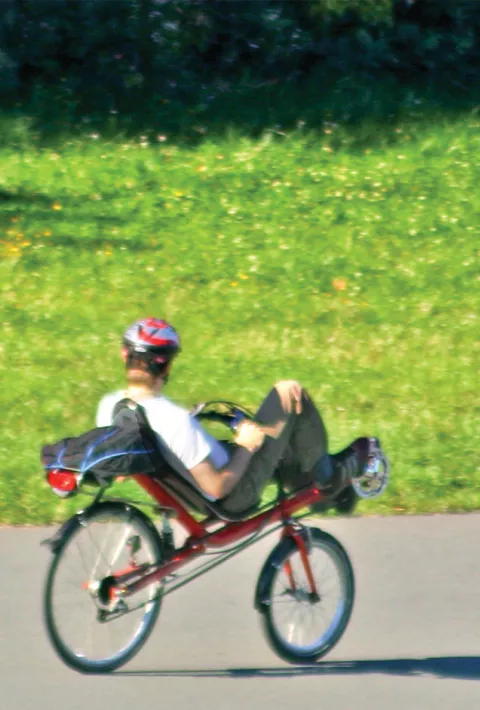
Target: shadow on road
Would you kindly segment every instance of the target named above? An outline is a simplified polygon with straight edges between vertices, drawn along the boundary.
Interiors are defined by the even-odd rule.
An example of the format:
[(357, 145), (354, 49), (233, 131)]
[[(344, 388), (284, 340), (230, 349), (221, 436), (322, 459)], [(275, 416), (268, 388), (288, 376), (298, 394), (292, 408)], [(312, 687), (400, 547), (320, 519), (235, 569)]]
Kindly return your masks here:
[(272, 677), (291, 677), (321, 675), (353, 675), (381, 673), (395, 675), (412, 676), (431, 675), (446, 678), (469, 679), (480, 679), (480, 657), (460, 656), (452, 657), (435, 657), (419, 659), (395, 659), (352, 661), (325, 662), (306, 666), (259, 668), (192, 669), (120, 671), (115, 674), (122, 676), (196, 677), (227, 677), (231, 678)]

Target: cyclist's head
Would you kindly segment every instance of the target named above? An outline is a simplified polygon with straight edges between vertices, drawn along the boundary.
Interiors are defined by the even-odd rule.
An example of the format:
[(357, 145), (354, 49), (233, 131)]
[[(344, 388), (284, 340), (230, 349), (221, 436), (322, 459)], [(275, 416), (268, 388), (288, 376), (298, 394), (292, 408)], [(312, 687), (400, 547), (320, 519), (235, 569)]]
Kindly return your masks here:
[(127, 377), (132, 381), (143, 381), (141, 373), (154, 378), (162, 377), (166, 381), (168, 374), (169, 365), (180, 350), (180, 340), (178, 334), (172, 325), (161, 319), (151, 317), (137, 321), (128, 328), (123, 337), (122, 353), (127, 369)]

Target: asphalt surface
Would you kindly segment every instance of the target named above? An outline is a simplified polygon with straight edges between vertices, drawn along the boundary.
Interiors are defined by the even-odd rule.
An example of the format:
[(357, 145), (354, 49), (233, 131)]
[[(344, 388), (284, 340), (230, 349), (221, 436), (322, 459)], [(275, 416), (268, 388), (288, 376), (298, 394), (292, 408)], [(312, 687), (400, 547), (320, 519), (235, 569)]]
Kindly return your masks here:
[(274, 535), (165, 599), (157, 626), (144, 648), (129, 664), (110, 676), (85, 676), (64, 666), (51, 647), (45, 633), (41, 613), (43, 584), (51, 553), (39, 543), (54, 529), (0, 528), (0, 709), (5, 710), (91, 710), (174, 707), (178, 710), (227, 710), (286, 709), (301, 707), (356, 710), (480, 709), (480, 514), (451, 516), (339, 519), (313, 522), (336, 536), (345, 545), (355, 568), (357, 593), (354, 611), (347, 631), (335, 649), (316, 666), (291, 666), (280, 660), (267, 646), (252, 602), (255, 583), (261, 564), (276, 540)]

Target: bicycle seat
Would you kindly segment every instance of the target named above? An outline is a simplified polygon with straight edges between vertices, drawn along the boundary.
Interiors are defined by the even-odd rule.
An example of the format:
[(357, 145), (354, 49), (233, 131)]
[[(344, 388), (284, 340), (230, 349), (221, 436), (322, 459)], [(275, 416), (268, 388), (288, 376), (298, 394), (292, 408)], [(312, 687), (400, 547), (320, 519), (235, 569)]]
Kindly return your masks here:
[(171, 495), (179, 500), (181, 504), (193, 511), (205, 515), (210, 518), (216, 518), (228, 522), (240, 522), (256, 512), (259, 506), (257, 504), (243, 511), (237, 513), (225, 510), (220, 501), (212, 501), (208, 499), (195, 487), (169, 465), (168, 470), (163, 471), (161, 477), (161, 484)]

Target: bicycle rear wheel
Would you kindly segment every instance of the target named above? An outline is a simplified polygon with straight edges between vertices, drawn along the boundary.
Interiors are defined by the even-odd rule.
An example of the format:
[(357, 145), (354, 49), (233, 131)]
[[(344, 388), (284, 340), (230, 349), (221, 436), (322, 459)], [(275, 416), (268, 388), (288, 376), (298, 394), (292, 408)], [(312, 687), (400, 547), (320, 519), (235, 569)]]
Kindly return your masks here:
[(101, 503), (84, 512), (78, 519), (78, 524), (71, 529), (54, 557), (47, 576), (44, 594), (44, 617), (49, 638), (58, 654), (67, 665), (82, 672), (109, 672), (127, 662), (144, 644), (153, 628), (161, 607), (161, 583), (155, 581), (127, 598), (115, 595), (112, 575), (131, 570), (142, 565), (160, 563), (163, 558), (161, 537), (147, 517), (135, 508), (113, 503)]
[(317, 660), (329, 652), (339, 640), (347, 627), (352, 611), (354, 599), (354, 577), (351, 563), (343, 546), (332, 536), (316, 528), (309, 528), (310, 546), (308, 557), (316, 589), (314, 593), (308, 579), (307, 572), (297, 545), (292, 538), (279, 544), (284, 546), (284, 555), (272, 565), (261, 610), (264, 630), (268, 641), (277, 654), (290, 662), (303, 663)]

